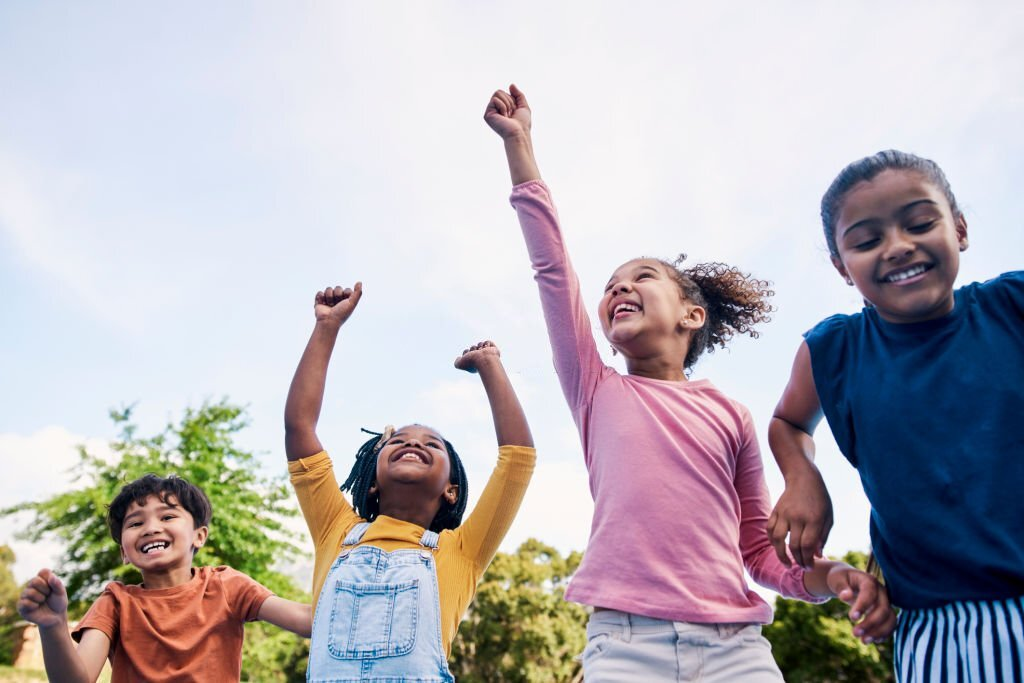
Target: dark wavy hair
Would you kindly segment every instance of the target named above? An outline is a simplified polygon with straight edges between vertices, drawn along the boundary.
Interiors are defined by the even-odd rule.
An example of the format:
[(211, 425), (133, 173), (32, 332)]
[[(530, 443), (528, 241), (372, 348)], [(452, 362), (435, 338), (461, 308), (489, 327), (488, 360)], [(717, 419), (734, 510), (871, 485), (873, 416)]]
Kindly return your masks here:
[[(379, 515), (379, 496), (371, 496), (369, 490), (376, 481), (377, 454), (384, 443), (384, 435), (363, 428), (362, 431), (374, 435), (357, 450), (355, 462), (348, 477), (340, 487), (341, 491), (350, 491), (353, 506), (359, 516), (371, 522)], [(455, 529), (461, 524), (468, 497), (468, 482), (462, 461), (450, 442), (442, 438), (450, 461), (450, 483), (458, 485), (458, 495), (454, 504), (443, 501), (430, 526), (431, 531), (439, 532), (445, 529)]]
[(169, 497), (173, 496), (177, 500), (177, 505), (192, 514), (195, 529), (209, 525), (212, 515), (212, 507), (206, 494), (198, 487), (184, 479), (173, 474), (167, 477), (162, 477), (149, 473), (142, 477), (126, 484), (108, 506), (107, 515), (107, 523), (112, 537), (120, 546), (125, 516), (132, 503), (143, 505), (148, 497), (157, 496), (164, 504), (170, 504)]
[(744, 334), (754, 338), (760, 336), (753, 326), (770, 321), (770, 315), (774, 308), (767, 300), (775, 294), (769, 281), (757, 279), (733, 266), (718, 262), (700, 263), (688, 268), (681, 267), (687, 256), (681, 253), (674, 261), (655, 259), (665, 266), (678, 285), (684, 298), (705, 309), (706, 313), (705, 325), (693, 334), (688, 352), (684, 361), (684, 370), (691, 369), (704, 352), (711, 353), (717, 348), (724, 348), (729, 340), (736, 334)]
[(954, 219), (963, 216), (945, 174), (934, 161), (909, 153), (891, 149), (881, 151), (853, 162), (848, 165), (838, 174), (822, 197), (820, 211), (825, 238), (831, 256), (838, 257), (838, 251), (835, 233), (839, 213), (846, 194), (858, 183), (871, 180), (886, 170), (901, 170), (919, 173), (943, 193), (949, 203)]

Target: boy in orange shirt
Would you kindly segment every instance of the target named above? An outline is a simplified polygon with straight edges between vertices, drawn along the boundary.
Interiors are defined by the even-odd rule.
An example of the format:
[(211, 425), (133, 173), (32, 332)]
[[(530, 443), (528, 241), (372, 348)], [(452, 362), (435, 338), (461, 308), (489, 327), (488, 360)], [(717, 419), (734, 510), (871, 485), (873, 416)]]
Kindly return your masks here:
[(112, 683), (135, 681), (239, 681), (241, 673), (241, 653), (244, 621), (263, 620), (307, 638), (311, 634), (311, 606), (276, 597), (264, 586), (242, 573), (227, 567), (192, 567), (193, 556), (207, 539), (212, 506), (202, 490), (177, 476), (164, 478), (149, 474), (124, 486), (109, 506), (107, 519), (111, 534), (121, 549), (122, 559), (140, 569), (144, 583), (135, 587), (111, 581), (70, 635), (67, 620), (68, 597), (61, 581), (47, 568), (31, 579), (19, 599), (18, 610), (22, 617), (39, 626), (46, 671), (50, 680), (95, 683), (108, 656), (112, 666)]

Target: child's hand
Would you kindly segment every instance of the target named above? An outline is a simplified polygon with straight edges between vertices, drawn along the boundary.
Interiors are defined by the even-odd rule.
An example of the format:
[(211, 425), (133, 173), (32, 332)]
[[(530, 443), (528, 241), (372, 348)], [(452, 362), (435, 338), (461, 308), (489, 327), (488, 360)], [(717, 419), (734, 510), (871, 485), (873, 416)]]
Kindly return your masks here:
[(25, 620), (36, 624), (42, 628), (57, 626), (66, 623), (67, 617), (68, 598), (65, 587), (58, 577), (50, 569), (42, 569), (36, 576), (30, 579), (23, 591), (17, 604), (18, 612)]
[(455, 368), (463, 370), (472, 373), (476, 373), (482, 364), (493, 362), (500, 362), (500, 352), (497, 346), (491, 341), (482, 341), (464, 350), (462, 354), (455, 359)]
[(524, 94), (513, 84), (508, 92), (501, 90), (496, 91), (492, 96), (485, 111), (484, 118), (487, 124), (504, 139), (527, 134), (531, 130), (532, 116), (531, 111)]
[(840, 564), (830, 570), (827, 577), (828, 586), (839, 599), (851, 606), (849, 616), (854, 625), (853, 634), (865, 643), (879, 642), (890, 637), (896, 626), (896, 615), (889, 602), (887, 591), (876, 578), (865, 572)]
[(356, 282), (352, 288), (344, 288), (340, 286), (330, 287), (316, 293), (314, 310), (317, 322), (333, 322), (340, 326), (347, 320), (357, 306), (362, 294), (362, 287), (361, 282)]
[(789, 549), (798, 565), (808, 570), (813, 567), (815, 557), (822, 557), (825, 542), (833, 525), (833, 516), (831, 500), (820, 474), (815, 470), (806, 476), (792, 481), (787, 481), (786, 489), (778, 501), (768, 521), (767, 532), (779, 558), (788, 567), (791, 563), (786, 548), (786, 539), (789, 535)]

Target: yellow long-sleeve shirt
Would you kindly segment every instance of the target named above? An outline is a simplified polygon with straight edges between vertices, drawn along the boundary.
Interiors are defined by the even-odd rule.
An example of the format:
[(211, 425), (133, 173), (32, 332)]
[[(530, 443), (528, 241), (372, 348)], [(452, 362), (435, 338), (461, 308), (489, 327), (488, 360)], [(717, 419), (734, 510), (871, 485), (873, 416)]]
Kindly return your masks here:
[[(442, 638), (447, 657), (461, 620), (475, 593), (477, 584), (492, 559), (518, 511), (535, 466), (535, 449), (521, 446), (501, 446), (497, 464), (473, 511), (458, 529), (441, 531), (436, 558)], [(331, 461), (326, 452), (289, 462), (290, 478), (315, 546), (313, 584), (314, 608), (327, 575), (342, 546), (345, 536), (356, 524), (365, 520), (358, 516), (339, 488)], [(398, 549), (419, 548), (424, 529), (417, 525), (386, 516), (378, 516), (368, 529), (359, 545), (371, 545), (389, 552)]]

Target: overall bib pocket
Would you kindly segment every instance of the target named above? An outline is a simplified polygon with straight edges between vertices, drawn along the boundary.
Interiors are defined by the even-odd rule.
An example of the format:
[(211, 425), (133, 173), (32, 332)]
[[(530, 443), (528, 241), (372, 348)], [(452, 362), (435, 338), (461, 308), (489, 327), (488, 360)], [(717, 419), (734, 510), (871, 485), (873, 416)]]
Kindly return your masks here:
[(338, 580), (335, 584), (330, 619), (330, 627), (327, 648), (331, 656), (338, 659), (365, 659), (400, 656), (408, 653), (414, 648), (416, 637), (419, 578), (398, 583), (373, 583)]

